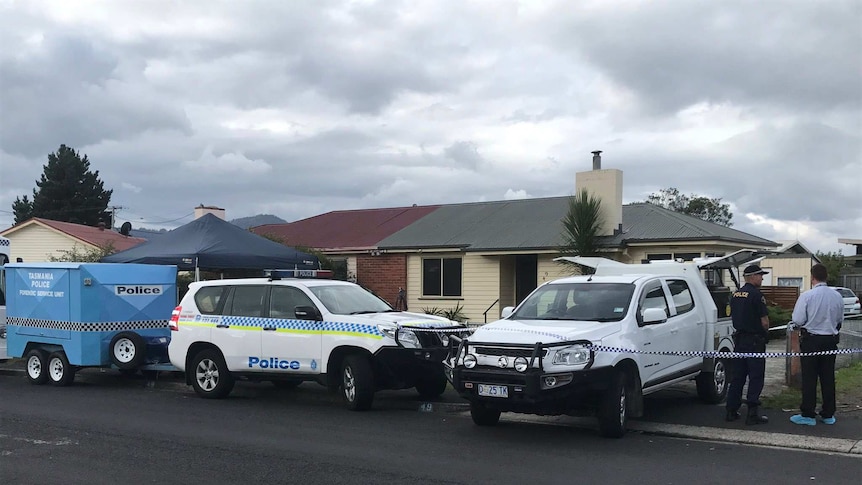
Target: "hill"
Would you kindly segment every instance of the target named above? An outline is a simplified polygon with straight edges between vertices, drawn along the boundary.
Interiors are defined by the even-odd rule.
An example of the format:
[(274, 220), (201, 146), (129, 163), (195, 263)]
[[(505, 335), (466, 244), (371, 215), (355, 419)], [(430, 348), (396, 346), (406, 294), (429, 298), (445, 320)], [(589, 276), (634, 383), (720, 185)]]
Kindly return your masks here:
[(266, 224), (280, 224), (287, 223), (287, 221), (271, 214), (260, 214), (252, 216), (244, 217), (231, 220), (229, 222), (244, 229)]

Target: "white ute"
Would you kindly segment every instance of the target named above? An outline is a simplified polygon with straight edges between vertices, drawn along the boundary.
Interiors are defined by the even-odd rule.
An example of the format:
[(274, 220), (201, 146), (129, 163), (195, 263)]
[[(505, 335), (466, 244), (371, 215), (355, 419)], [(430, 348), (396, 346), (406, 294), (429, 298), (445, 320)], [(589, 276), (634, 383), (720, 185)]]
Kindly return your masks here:
[(396, 311), (387, 303), (356, 284), (333, 280), (271, 277), (265, 278), (222, 280), (191, 283), (189, 290), (173, 313), (170, 324), (172, 336), (168, 351), (171, 363), (186, 375), (186, 379), (200, 397), (221, 399), (230, 393), (237, 378), (259, 381), (270, 381), (278, 387), (294, 387), (304, 381), (315, 381), (332, 389), (340, 389), (347, 407), (353, 410), (370, 409), (375, 390), (416, 388), (422, 398), (438, 397), (445, 390), (447, 383), (442, 364), (450, 335), (465, 336), (470, 332), (464, 325), (436, 316)]
[[(738, 281), (731, 268), (762, 258), (763, 251), (743, 250), (724, 257), (682, 263), (670, 261), (647, 264), (625, 264), (602, 258), (559, 258), (596, 269), (593, 275), (568, 277), (542, 284), (516, 308), (504, 308), (503, 319), (480, 327), (467, 339), (453, 338), (445, 363), (447, 376), (461, 396), (469, 400), (472, 418), (478, 426), (496, 425), (502, 411), (546, 415), (597, 415), (601, 435), (620, 438), (625, 432), (627, 418), (643, 415), (643, 396), (687, 379), (696, 379), (698, 396), (708, 403), (720, 403), (726, 396), (728, 384), (725, 360), (695, 354), (704, 351), (733, 351), (732, 326), (728, 313), (730, 290), (723, 282), (723, 270), (728, 269), (738, 287)], [(662, 353), (688, 351), (693, 355)]]

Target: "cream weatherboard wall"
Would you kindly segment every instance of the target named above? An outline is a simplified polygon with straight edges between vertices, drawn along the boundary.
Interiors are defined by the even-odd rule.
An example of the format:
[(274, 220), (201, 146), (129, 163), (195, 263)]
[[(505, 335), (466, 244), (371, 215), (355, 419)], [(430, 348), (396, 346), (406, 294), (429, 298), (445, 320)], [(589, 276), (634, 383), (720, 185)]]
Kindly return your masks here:
[(73, 251), (76, 247), (80, 251), (92, 250), (96, 247), (77, 240), (58, 232), (36, 224), (33, 224), (10, 233), (6, 237), (10, 240), (11, 250), (11, 261), (17, 261), (17, 258), (22, 258), (24, 262), (42, 262), (47, 261), (52, 257), (60, 257), (64, 254), (60, 251)]
[[(421, 312), (423, 308), (432, 308), (451, 309), (460, 304), (464, 308), (463, 312), (469, 322), (479, 323), (483, 322), (483, 312), (499, 297), (500, 285), (500, 273), (499, 256), (486, 256), (468, 253), (456, 252), (437, 252), (408, 255), (408, 269), (407, 273), (408, 289), (408, 306), (412, 311)], [(462, 257), (462, 297), (422, 297), (422, 260), (427, 257)]]
[(765, 259), (759, 264), (765, 269), (771, 272), (769, 282), (764, 281), (764, 285), (773, 286), (787, 286), (794, 281), (801, 281), (800, 294), (811, 287), (811, 282), (810, 275), (811, 267), (815, 262), (810, 254), (799, 254)]

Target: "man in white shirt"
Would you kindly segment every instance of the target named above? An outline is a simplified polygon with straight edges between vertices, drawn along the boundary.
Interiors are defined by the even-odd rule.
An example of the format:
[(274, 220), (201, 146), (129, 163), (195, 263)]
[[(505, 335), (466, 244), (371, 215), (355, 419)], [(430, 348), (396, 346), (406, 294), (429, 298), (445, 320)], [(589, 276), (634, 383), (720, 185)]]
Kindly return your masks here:
[[(839, 339), (839, 332), (843, 319), (843, 299), (838, 292), (827, 286), (827, 270), (823, 264), (815, 264), (811, 269), (812, 289), (799, 296), (792, 314), (792, 324), (801, 329), (800, 342), (800, 352), (807, 353), (836, 350)], [(819, 378), (821, 390), (822, 404), (819, 419), (825, 424), (834, 424), (836, 407), (835, 388), (835, 354), (817, 356), (801, 357), (802, 385), (802, 401), (800, 406), (801, 414), (794, 415), (790, 419), (793, 423), (803, 425), (816, 425), (818, 415), (815, 412), (817, 383)]]

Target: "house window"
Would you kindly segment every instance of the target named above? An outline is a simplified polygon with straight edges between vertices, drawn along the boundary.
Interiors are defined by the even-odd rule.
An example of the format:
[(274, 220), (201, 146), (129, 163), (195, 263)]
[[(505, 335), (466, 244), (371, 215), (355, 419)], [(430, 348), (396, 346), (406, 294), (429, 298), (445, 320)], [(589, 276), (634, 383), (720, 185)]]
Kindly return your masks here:
[(647, 256), (647, 260), (649, 261), (662, 260), (671, 260), (672, 258), (672, 254), (670, 253), (660, 253), (656, 254), (648, 254)]
[(803, 278), (799, 277), (779, 277), (777, 280), (779, 287), (796, 287), (802, 290)]
[(423, 260), (423, 296), (461, 296), (462, 264), (462, 258), (428, 258)]
[(698, 253), (675, 253), (674, 255), (674, 259), (677, 260), (687, 261), (691, 261), (696, 258), (700, 258), (702, 254)]

